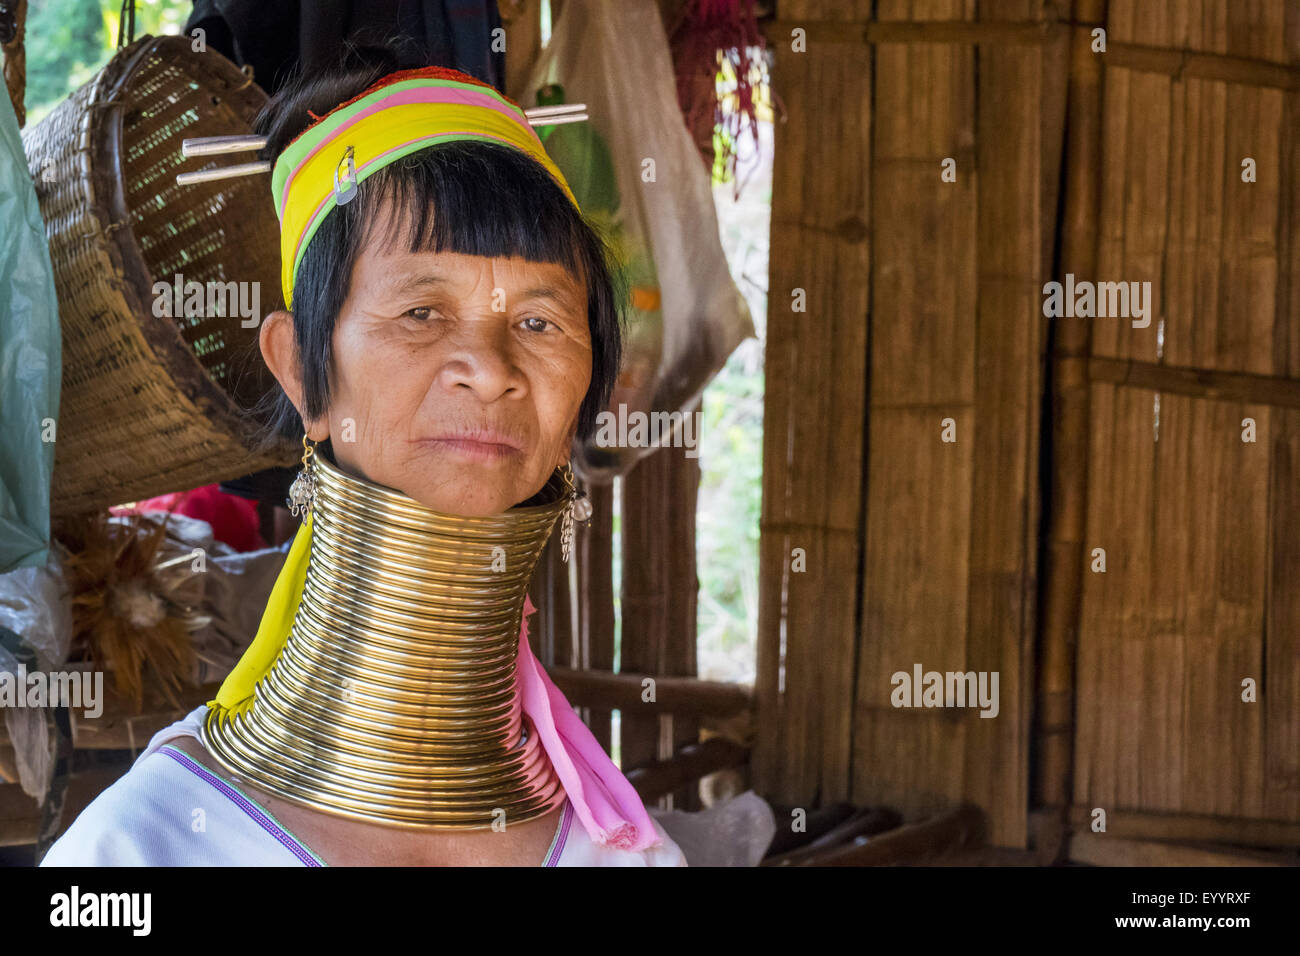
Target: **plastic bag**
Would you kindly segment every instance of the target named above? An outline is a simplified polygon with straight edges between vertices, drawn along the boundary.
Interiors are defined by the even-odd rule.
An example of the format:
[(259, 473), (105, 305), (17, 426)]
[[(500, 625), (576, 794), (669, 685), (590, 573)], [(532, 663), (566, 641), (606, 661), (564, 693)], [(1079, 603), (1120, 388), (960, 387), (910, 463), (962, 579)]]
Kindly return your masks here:
[(742, 866), (757, 866), (764, 856), (776, 833), (775, 815), (770, 805), (754, 791), (749, 790), (702, 811), (694, 812), (648, 810), (654, 818), (677, 844), (691, 867)]
[[(606, 233), (629, 288), (628, 328), (623, 369), (601, 429), (579, 449), (575, 466), (588, 481), (605, 482), (625, 472), (656, 447), (698, 441), (698, 431), (682, 419), (736, 346), (755, 332), (747, 305), (732, 279), (720, 240), (710, 178), (678, 107), (671, 52), (654, 0), (628, 0), (616, 4), (597, 0), (566, 0), (550, 41), (535, 64), (527, 89), (531, 99), (543, 88), (558, 83), (567, 102), (587, 104), (589, 123), (539, 128), (548, 151), (569, 182), (584, 213)], [(678, 430), (664, 435), (663, 424), (671, 424)]]
[[(48, 673), (62, 668), (70, 649), (73, 625), (71, 604), (60, 552), (57, 547), (49, 549), (47, 563), (40, 567), (25, 567), (0, 576), (0, 627), (21, 640), (16, 648), (0, 638), (0, 673), (20, 674), (19, 665), (23, 665), (28, 673), (38, 670)], [(14, 754), (22, 790), (43, 804), (51, 779), (54, 761), (54, 745), (45, 709), (37, 707), (0, 707)]]
[(13, 108), (8, 96), (0, 95), (0, 574), (18, 567), (39, 567), (47, 563), (49, 548), (50, 491), (61, 380), (61, 342), (55, 288), (45, 229), (25, 157)]

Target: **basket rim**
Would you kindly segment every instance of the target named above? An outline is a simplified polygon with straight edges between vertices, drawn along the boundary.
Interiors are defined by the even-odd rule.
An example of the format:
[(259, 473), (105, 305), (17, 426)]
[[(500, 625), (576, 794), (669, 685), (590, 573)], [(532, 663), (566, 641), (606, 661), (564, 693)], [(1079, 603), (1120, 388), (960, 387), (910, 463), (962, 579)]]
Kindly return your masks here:
[[(104, 232), (110, 258), (126, 279), (119, 290), (127, 311), (139, 324), (149, 349), (177, 388), (211, 424), (241, 442), (251, 455), (259, 453), (250, 442), (259, 429), (257, 422), (243, 411), (230, 393), (211, 378), (172, 317), (155, 316), (151, 303), (142, 298), (143, 291), (152, 289), (155, 281), (134, 230), (134, 220), (126, 199), (122, 160), (125, 105), (117, 98), (144, 62), (159, 53), (180, 64), (184, 72), (198, 81), (214, 81), (222, 96), (243, 114), (255, 113), (266, 100), (266, 93), (218, 51), (210, 49), (195, 55), (189, 37), (145, 35), (117, 52), (100, 73), (88, 104), (90, 138), (94, 159), (90, 181), (90, 204)], [(285, 442), (285, 454), (295, 451)]]

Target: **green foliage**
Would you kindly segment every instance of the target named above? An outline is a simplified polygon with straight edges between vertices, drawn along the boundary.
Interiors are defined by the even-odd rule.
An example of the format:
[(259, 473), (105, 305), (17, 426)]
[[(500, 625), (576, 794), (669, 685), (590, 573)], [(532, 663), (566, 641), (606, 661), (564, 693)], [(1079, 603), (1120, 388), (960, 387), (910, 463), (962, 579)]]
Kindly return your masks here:
[(754, 679), (758, 600), (758, 555), (762, 481), (762, 429), (764, 382), (761, 345), (752, 339), (741, 345), (705, 392), (702, 405), (701, 478), (697, 515), (698, 647), (702, 676), (750, 683)]
[[(117, 0), (32, 0), (26, 30), (27, 78), (26, 102), (30, 124), (37, 122), (69, 94), (90, 80), (110, 59), (116, 47), (121, 3)], [(193, 5), (187, 0), (138, 0), (136, 16), (136, 36), (179, 34)]]
[(698, 638), (696, 651), (701, 678), (749, 683), (755, 679), (758, 614), (759, 521), (761, 516), (764, 376), (763, 372), (771, 195), (771, 122), (760, 120), (760, 148), (740, 151), (737, 177), (747, 185), (739, 192), (714, 180), (720, 238), (734, 279), (748, 304), (758, 338), (744, 341), (704, 391), (700, 435), (701, 478), (697, 511)]
[(48, 109), (91, 77), (106, 62), (108, 51), (103, 41), (103, 20), (99, 3), (94, 0), (37, 0), (31, 5), (26, 32), (27, 76), (26, 104), (32, 111)]

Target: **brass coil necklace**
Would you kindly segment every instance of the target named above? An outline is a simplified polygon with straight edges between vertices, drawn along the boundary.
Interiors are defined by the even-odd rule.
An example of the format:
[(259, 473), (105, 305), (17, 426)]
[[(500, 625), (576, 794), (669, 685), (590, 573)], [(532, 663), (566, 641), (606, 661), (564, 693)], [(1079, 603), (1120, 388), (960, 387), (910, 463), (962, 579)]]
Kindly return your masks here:
[(401, 493), (348, 476), (318, 454), (312, 465), (311, 550), (302, 597), (287, 640), (267, 674), (257, 683), (251, 708), (242, 713), (210, 709), (201, 728), (202, 743), (224, 768), (283, 798), (332, 814), (398, 827), (476, 829), (540, 817), (560, 804), (565, 793), (521, 705), (514, 679), (526, 586), (557, 518), (566, 515), (574, 499), (573, 487), (557, 472), (540, 495), (544, 503), (483, 517), (452, 516), (428, 509)]

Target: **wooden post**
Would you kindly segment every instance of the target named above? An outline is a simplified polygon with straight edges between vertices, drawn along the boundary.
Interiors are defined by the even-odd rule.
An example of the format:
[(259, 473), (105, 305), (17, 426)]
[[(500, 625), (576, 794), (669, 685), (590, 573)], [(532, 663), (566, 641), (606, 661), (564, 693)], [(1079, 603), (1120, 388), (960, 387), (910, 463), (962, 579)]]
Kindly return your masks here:
[[(1046, 525), (1042, 622), (1039, 649), (1035, 745), (1037, 758), (1030, 805), (1049, 807), (1059, 825), (1041, 827), (1036, 851), (1043, 863), (1062, 862), (1066, 851), (1066, 822), (1073, 772), (1075, 650), (1078, 632), (1082, 583), (1090, 433), (1088, 360), (1091, 348), (1091, 323), (1086, 321), (1053, 322), (1049, 380), (1050, 486)], [(1064, 214), (1059, 274), (1095, 275), (1097, 254), (1096, 228), (1100, 207), (1102, 68), (1100, 58), (1091, 52), (1091, 28), (1105, 24), (1105, 0), (1076, 0), (1071, 31), (1066, 145)]]
[[(696, 674), (695, 638), (696, 634), (695, 511), (699, 477), (698, 459), (687, 458), (681, 448), (665, 447), (643, 458), (624, 479), (622, 505), (623, 550), (621, 671), (640, 671), (651, 675), (692, 676)], [(675, 721), (665, 715), (620, 711), (620, 743), (622, 767), (629, 769), (667, 758), (677, 745), (696, 742), (699, 726), (693, 717)], [(684, 793), (677, 795), (689, 804), (693, 798)]]
[[(613, 485), (589, 486), (594, 515), (587, 526), (579, 525), (577, 536), (579, 592), (578, 610), (579, 656), (578, 667), (612, 672), (614, 663), (615, 614), (613, 601), (612, 558)], [(608, 753), (611, 749), (611, 713), (603, 710), (588, 709), (584, 716), (593, 734)]]
[[(985, 810), (990, 844), (1026, 848), (1035, 688), (1034, 647), (1037, 633), (1041, 502), (1040, 451), (1048, 321), (1042, 313), (1042, 285), (1052, 269), (1067, 100), (1067, 76), (1061, 65), (1068, 55), (1069, 30), (1058, 23), (1045, 22), (1037, 46), (992, 42), (975, 48), (977, 200), (976, 244), (977, 274), (973, 375), (970, 531), (965, 668), (1000, 674), (1000, 718), (965, 722), (963, 797)], [(996, 22), (1016, 15), (1018, 3), (981, 4), (981, 21)]]

